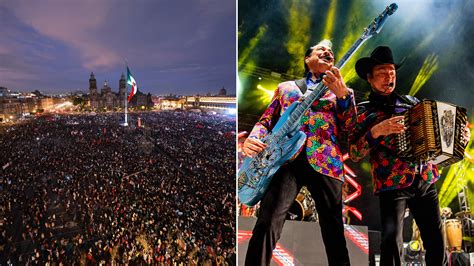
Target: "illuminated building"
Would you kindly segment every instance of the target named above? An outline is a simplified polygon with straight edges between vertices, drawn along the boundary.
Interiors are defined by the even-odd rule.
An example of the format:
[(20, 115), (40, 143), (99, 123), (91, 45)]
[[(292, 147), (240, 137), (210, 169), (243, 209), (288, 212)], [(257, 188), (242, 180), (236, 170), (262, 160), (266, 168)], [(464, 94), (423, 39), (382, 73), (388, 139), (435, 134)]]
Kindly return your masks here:
[(33, 114), (38, 112), (41, 113), (52, 109), (56, 101), (64, 101), (64, 99), (58, 99), (49, 97), (39, 94), (37, 95), (33, 93), (23, 93), (13, 92), (6, 88), (0, 86), (0, 122), (9, 120), (13, 120), (23, 116)]
[[(119, 81), (119, 92), (117, 93), (113, 92), (106, 80), (99, 93), (97, 86), (96, 78), (92, 72), (89, 79), (89, 101), (90, 107), (92, 111), (108, 111), (120, 109), (123, 109), (125, 104), (126, 86), (126, 81), (123, 72)], [(151, 93), (145, 94), (138, 90), (128, 105), (129, 108), (137, 107), (142, 109), (152, 107), (153, 103), (151, 99)]]
[(236, 96), (227, 96), (225, 90), (226, 89), (221, 89), (218, 95), (214, 96), (187, 96), (184, 105), (185, 109), (196, 109), (204, 111), (211, 111), (219, 113), (235, 113), (236, 107)]
[(159, 97), (156, 103), (156, 105), (157, 109), (162, 110), (169, 110), (184, 109), (184, 107), (186, 99), (185, 97), (179, 97), (171, 95), (169, 96)]
[(125, 99), (126, 83), (123, 72), (119, 81), (119, 92), (115, 94), (105, 80), (105, 82), (99, 94), (95, 77), (92, 72), (89, 79), (89, 86), (90, 106), (91, 110), (96, 111), (100, 110), (102, 111), (109, 110), (113, 110), (119, 108), (123, 108), (125, 103)]

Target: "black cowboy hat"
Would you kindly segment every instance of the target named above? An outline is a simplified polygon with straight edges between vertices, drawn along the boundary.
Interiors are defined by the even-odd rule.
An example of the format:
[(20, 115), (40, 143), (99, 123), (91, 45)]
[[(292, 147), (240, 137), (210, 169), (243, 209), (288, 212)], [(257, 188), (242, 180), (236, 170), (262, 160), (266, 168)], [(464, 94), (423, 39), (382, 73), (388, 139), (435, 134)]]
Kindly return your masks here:
[(367, 74), (371, 72), (374, 66), (378, 65), (387, 64), (394, 64), (396, 70), (400, 67), (403, 62), (399, 64), (394, 63), (392, 52), (390, 48), (386, 46), (379, 46), (374, 49), (370, 56), (371, 57), (365, 57), (361, 58), (356, 62), (355, 67), (357, 73), (360, 78), (367, 80)]

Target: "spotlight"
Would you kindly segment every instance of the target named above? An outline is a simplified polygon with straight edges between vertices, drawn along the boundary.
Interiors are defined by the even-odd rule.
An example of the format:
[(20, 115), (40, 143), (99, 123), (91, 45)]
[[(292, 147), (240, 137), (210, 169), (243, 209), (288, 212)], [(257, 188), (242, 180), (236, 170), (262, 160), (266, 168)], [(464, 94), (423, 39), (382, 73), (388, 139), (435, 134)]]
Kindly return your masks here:
[(418, 253), (421, 249), (421, 247), (419, 241), (415, 241), (417, 240), (409, 242), (409, 249), (410, 251)]
[(409, 265), (415, 266), (419, 265), (421, 266), (423, 261), (423, 254), (421, 247), (421, 243), (417, 240), (413, 240), (408, 243), (409, 244), (404, 244), (404, 261)]

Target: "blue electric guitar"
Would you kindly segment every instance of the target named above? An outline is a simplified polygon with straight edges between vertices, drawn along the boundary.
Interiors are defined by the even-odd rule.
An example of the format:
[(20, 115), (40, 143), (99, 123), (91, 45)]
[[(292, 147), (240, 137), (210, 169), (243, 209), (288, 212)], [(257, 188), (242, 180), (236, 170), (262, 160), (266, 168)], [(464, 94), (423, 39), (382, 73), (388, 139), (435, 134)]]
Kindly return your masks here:
[[(238, 173), (238, 195), (241, 202), (246, 205), (252, 206), (259, 202), (263, 196), (275, 172), (286, 162), (295, 155), (302, 145), (304, 145), (306, 138), (306, 134), (299, 130), (301, 126), (300, 121), (304, 113), (309, 109), (313, 102), (326, 93), (327, 89), (322, 83), (307, 89), (312, 93), (302, 97), (291, 105), (282, 115), (275, 126), (261, 141), (268, 146), (253, 158), (247, 157), (244, 161)], [(374, 35), (379, 33), (387, 18), (395, 12), (398, 7), (395, 3), (392, 3), (366, 28), (361, 36), (351, 47), (335, 66), (340, 70), (353, 54), (363, 43)]]

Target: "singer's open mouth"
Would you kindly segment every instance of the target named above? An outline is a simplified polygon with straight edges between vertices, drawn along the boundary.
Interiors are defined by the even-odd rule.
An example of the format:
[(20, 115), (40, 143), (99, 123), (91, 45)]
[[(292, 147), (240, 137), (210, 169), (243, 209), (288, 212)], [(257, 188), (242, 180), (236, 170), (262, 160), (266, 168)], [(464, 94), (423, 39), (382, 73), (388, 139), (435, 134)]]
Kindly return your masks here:
[(328, 63), (332, 63), (334, 59), (330, 56), (324, 56), (319, 58), (323, 59), (322, 60)]

